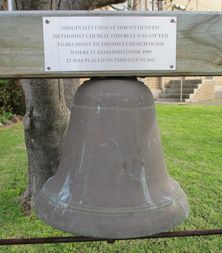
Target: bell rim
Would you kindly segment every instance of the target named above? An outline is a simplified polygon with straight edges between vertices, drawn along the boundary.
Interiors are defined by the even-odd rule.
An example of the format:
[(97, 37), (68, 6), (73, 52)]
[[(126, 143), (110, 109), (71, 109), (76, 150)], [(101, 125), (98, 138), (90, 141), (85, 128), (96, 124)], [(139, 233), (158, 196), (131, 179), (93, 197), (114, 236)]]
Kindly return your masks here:
[[(166, 206), (166, 210), (162, 209), (152, 210), (147, 210), (147, 212), (140, 212), (138, 216), (139, 218), (139, 225), (136, 232), (135, 230), (134, 232), (135, 226), (127, 223), (126, 221), (137, 215), (136, 213), (132, 214), (119, 215), (111, 215), (106, 213), (102, 215), (93, 215), (93, 213), (86, 213), (82, 212), (70, 213), (66, 206), (65, 210), (63, 206), (54, 207), (48, 201), (48, 199), (44, 199), (45, 195), (41, 197), (44, 197), (40, 201), (44, 203), (45, 201), (45, 211), (41, 210), (38, 210), (37, 205), (33, 206), (38, 217), (40, 218), (47, 224), (65, 232), (77, 234), (91, 237), (100, 238), (137, 238), (151, 235), (160, 233), (171, 229), (180, 224), (188, 217), (190, 208), (188, 203), (187, 198), (183, 190), (181, 188), (181, 194), (179, 199), (174, 203), (172, 202), (170, 206)], [(108, 220), (110, 220), (118, 226), (118, 230), (112, 231), (106, 224), (102, 224)], [(92, 221), (93, 223), (90, 227), (86, 226), (87, 227), (78, 226), (82, 218), (88, 221)], [(158, 221), (159, 226), (155, 227), (145, 224), (143, 219), (147, 219), (153, 222)], [(70, 217), (71, 214), (72, 218), (72, 222), (65, 225), (63, 222), (64, 218)], [(150, 219), (151, 212), (156, 215)], [(175, 208), (173, 208), (174, 211), (172, 212), (172, 207), (175, 203)], [(38, 204), (39, 199), (35, 202)], [(98, 221), (94, 224), (95, 220)], [(172, 223), (172, 217), (174, 221)], [(51, 214), (48, 211), (50, 210)], [(83, 223), (80, 224), (84, 225)]]
[[(97, 208), (88, 206), (84, 206), (80, 207), (81, 206), (71, 204), (64, 201), (53, 198), (51, 194), (47, 191), (45, 185), (43, 187), (39, 195), (43, 195), (51, 204), (53, 204), (54, 208), (65, 207), (77, 213), (79, 212), (84, 213), (88, 213), (96, 215), (104, 215), (123, 216), (136, 213), (138, 215), (148, 211), (163, 208), (171, 205), (176, 202), (185, 194), (181, 187), (179, 185), (175, 180), (171, 179), (170, 181), (171, 185), (172, 183), (177, 186), (177, 189), (175, 193), (171, 199), (170, 197), (167, 201), (160, 202), (152, 206), (136, 207), (132, 207), (110, 208), (106, 208), (108, 207), (102, 208), (103, 207)], [(36, 197), (39, 198), (39, 196)]]

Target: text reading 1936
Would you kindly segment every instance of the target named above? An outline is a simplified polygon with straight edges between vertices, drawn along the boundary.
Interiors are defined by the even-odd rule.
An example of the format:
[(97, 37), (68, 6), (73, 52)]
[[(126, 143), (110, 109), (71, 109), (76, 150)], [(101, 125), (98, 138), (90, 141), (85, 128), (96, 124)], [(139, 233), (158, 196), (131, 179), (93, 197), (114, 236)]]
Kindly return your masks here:
[(46, 71), (110, 71), (133, 70), (176, 70), (176, 17), (108, 17), (104, 16), (102, 17), (43, 17), (45, 68)]

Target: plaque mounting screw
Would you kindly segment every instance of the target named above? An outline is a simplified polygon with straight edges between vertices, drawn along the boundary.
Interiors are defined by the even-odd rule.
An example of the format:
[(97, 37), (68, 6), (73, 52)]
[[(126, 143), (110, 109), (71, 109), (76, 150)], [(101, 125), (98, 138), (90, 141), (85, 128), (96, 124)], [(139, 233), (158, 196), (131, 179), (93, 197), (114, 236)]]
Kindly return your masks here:
[(172, 69), (174, 68), (174, 65), (171, 65), (169, 66), (171, 70)]
[(172, 18), (170, 21), (172, 23), (176, 23), (175, 19)]
[(45, 20), (45, 23), (48, 24), (50, 23), (50, 20), (46, 19), (48, 20)]
[(47, 70), (51, 70), (51, 67), (47, 67)]

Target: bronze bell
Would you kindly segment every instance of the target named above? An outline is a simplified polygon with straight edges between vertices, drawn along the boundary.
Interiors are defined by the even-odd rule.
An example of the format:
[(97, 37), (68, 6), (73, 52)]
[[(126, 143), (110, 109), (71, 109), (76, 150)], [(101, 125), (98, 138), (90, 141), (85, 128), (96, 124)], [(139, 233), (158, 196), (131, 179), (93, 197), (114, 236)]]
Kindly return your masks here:
[(84, 83), (78, 90), (74, 98), (70, 122), (64, 146), (61, 162), (57, 174), (49, 179), (35, 199), (35, 209), (38, 216), (53, 227), (69, 232), (77, 233), (85, 236), (109, 238), (134, 238), (153, 234), (168, 230), (180, 223), (188, 216), (189, 208), (185, 194), (177, 182), (170, 177), (165, 166), (158, 127), (156, 123), (154, 103), (151, 92), (143, 83), (131, 78), (123, 78), (110, 78), (92, 79)]

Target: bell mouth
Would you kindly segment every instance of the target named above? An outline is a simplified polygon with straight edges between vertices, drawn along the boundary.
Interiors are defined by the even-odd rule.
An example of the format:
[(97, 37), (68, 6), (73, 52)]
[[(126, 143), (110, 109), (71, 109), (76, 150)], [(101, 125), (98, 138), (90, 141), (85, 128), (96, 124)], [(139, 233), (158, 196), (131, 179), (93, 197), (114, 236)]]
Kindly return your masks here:
[[(68, 232), (91, 237), (102, 238), (137, 238), (151, 235), (167, 231), (179, 224), (182, 223), (189, 213), (189, 206), (184, 192), (180, 187), (174, 196), (170, 200), (159, 203), (154, 206), (135, 208), (98, 208), (74, 206), (62, 201), (56, 203), (55, 199), (48, 194), (44, 187), (37, 196), (34, 208), (38, 216), (48, 224), (58, 229)], [(174, 180), (171, 181), (179, 186)]]

